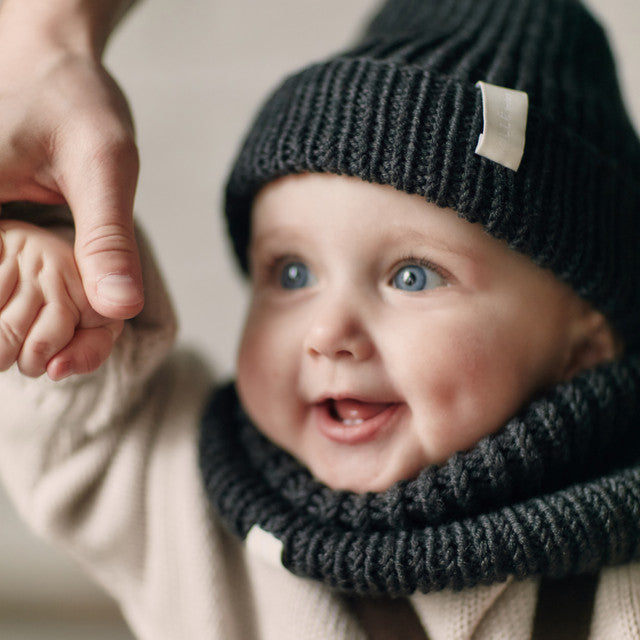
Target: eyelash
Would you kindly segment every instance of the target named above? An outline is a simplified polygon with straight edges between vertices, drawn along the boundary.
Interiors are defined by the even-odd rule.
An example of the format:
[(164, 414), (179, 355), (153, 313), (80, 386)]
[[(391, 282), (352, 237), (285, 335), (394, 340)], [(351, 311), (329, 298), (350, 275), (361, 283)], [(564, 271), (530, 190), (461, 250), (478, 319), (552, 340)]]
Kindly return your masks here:
[(275, 255), (274, 257), (270, 257), (265, 261), (264, 265), (259, 268), (256, 275), (260, 276), (260, 280), (264, 282), (278, 282), (280, 278), (281, 272), (283, 265), (292, 262), (306, 262), (299, 257), (293, 254), (286, 254), (284, 255)]
[(409, 254), (397, 261), (391, 271), (392, 273), (391, 279), (400, 269), (406, 266), (414, 264), (423, 267), (432, 271), (435, 273), (449, 284), (452, 280), (452, 275), (447, 270), (425, 258), (421, 258)]
[[(286, 254), (272, 256), (262, 265), (258, 267), (254, 276), (254, 280), (265, 282), (271, 282), (278, 281), (280, 277), (282, 266), (287, 263), (292, 262), (306, 262), (294, 254)], [(452, 276), (447, 270), (425, 258), (416, 257), (415, 255), (407, 254), (401, 258), (396, 262), (391, 270), (390, 282), (396, 272), (404, 266), (414, 264), (423, 267), (432, 271), (440, 277), (448, 284), (453, 280)]]

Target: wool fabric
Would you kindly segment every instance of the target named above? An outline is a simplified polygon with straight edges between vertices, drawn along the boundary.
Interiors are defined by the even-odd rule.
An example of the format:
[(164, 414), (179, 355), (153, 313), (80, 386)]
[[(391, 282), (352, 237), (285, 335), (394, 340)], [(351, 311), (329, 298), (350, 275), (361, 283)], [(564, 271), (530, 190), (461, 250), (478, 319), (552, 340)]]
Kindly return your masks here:
[[(233, 167), (226, 189), (226, 216), (235, 251), (243, 270), (248, 270), (247, 248), (250, 237), (252, 200), (263, 185), (281, 176), (310, 172), (344, 174), (387, 185), (457, 211), (464, 219), (482, 224), (487, 231), (550, 270), (604, 313), (630, 349), (640, 344), (640, 143), (625, 111), (610, 50), (602, 29), (579, 0), (389, 0), (384, 4), (352, 48), (286, 78), (259, 111)], [(476, 146), (483, 129), (483, 105), (478, 80), (528, 93), (529, 106), (524, 155), (517, 172), (476, 154)]]
[(244, 414), (232, 384), (215, 392), (203, 421), (200, 446), (200, 464), (206, 489), (212, 504), (233, 533), (243, 539), (255, 525), (277, 537), (283, 544), (282, 563), (294, 573), (321, 581), (340, 590), (361, 595), (406, 595), (448, 588), (458, 589), (502, 581), (511, 575), (521, 579), (536, 576), (555, 578), (599, 571), (603, 566), (625, 562), (640, 557), (640, 459), (640, 356), (636, 355), (586, 372), (539, 397), (494, 435), (487, 436), (469, 451), (456, 454), (442, 466), (429, 466), (415, 479), (398, 483), (384, 492), (361, 494), (332, 490), (314, 479), (304, 467), (261, 435)]

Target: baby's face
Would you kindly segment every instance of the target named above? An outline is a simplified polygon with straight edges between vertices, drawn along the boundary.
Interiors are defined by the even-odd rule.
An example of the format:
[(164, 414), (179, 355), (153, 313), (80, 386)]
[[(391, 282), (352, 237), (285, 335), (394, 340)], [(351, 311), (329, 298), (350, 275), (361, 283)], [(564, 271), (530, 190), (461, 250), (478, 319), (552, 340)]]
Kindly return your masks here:
[(245, 408), (263, 433), (306, 465), (317, 478), (332, 487), (358, 491), (383, 490), (398, 480), (412, 478), (429, 463), (442, 463), (456, 451), (466, 449), (498, 429), (540, 389), (565, 377), (570, 366), (572, 344), (585, 306), (572, 291), (549, 273), (450, 211), (428, 203), (422, 198), (352, 178), (320, 174), (286, 177), (265, 187), (255, 202), (250, 250), (252, 299), (238, 358), (238, 389)]

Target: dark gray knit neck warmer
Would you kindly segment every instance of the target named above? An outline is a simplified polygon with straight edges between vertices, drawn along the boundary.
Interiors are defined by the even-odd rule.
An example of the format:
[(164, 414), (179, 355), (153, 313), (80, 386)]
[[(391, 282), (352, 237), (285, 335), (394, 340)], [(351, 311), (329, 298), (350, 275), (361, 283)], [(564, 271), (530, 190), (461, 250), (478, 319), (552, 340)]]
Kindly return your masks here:
[(263, 437), (244, 414), (232, 384), (215, 391), (202, 424), (200, 459), (205, 486), (212, 505), (229, 528), (243, 540), (255, 524), (276, 536), (283, 544), (282, 563), (295, 574), (312, 578), (344, 592), (398, 596), (447, 588), (459, 589), (502, 581), (511, 575), (519, 579), (535, 576), (559, 577), (587, 572), (640, 557), (640, 356), (629, 356), (625, 360), (589, 371), (541, 396), (495, 434), (482, 440), (473, 450), (455, 455), (442, 467), (428, 467), (414, 480), (399, 483), (384, 492), (364, 494), (334, 491), (319, 483), (295, 460)]

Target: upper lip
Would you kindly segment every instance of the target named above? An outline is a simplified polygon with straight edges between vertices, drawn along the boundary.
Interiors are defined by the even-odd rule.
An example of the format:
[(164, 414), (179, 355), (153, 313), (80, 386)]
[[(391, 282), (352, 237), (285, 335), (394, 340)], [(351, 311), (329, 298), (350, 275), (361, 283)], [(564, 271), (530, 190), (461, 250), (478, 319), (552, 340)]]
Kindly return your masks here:
[(324, 393), (317, 396), (312, 400), (311, 404), (321, 404), (332, 401), (350, 400), (365, 403), (388, 404), (394, 404), (400, 402), (398, 399), (390, 399), (389, 394), (363, 393), (346, 391), (348, 392), (336, 392)]

